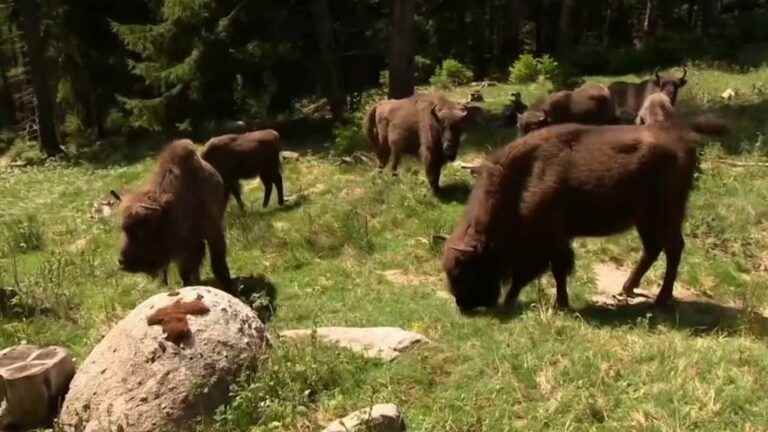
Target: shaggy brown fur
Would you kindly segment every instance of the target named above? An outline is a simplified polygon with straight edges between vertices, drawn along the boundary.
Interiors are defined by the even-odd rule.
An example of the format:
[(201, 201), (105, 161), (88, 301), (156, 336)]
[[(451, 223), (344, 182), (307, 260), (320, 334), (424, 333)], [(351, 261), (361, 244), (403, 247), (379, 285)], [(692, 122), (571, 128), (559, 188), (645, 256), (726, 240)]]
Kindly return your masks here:
[(613, 102), (610, 93), (606, 87), (598, 84), (586, 84), (572, 91), (561, 91), (553, 94), (537, 104), (530, 110), (518, 117), (518, 128), (521, 135), (550, 125), (566, 123), (575, 123), (601, 125), (614, 124), (616, 120)]
[(123, 270), (157, 275), (173, 261), (177, 263), (182, 281), (186, 286), (200, 281), (200, 266), (203, 260), (207, 242), (214, 276), (228, 289), (232, 283), (226, 259), (226, 244), (223, 222), (227, 196), (223, 181), (216, 170), (197, 155), (193, 143), (188, 140), (177, 140), (168, 145), (161, 154), (154, 172), (145, 187), (121, 200), (123, 240), (119, 262)]
[(615, 105), (615, 110), (616, 114), (619, 118), (628, 122), (632, 122), (637, 116), (646, 98), (652, 94), (659, 92), (665, 93), (673, 106), (675, 104), (679, 90), (687, 84), (687, 69), (683, 66), (683, 73), (681, 77), (676, 79), (661, 77), (657, 70), (654, 74), (654, 78), (645, 80), (639, 83), (631, 83), (622, 81), (611, 83), (608, 87)]
[(623, 290), (630, 295), (663, 249), (667, 260), (666, 275), (656, 301), (660, 305), (670, 301), (684, 244), (682, 229), (687, 201), (697, 160), (696, 141), (698, 135), (685, 128), (662, 126), (606, 126), (600, 127), (566, 124), (537, 131), (512, 143), (490, 156), (472, 193), (464, 217), (446, 243), (442, 264), (457, 304), (462, 311), (496, 305), (503, 280), (511, 280), (512, 284), (506, 303), (512, 303), (522, 288), (548, 269), (553, 272), (557, 288), (556, 302), (558, 307), (568, 307), (566, 279), (574, 264), (571, 239), (584, 236), (607, 236), (624, 231), (634, 225), (640, 234), (644, 249), (643, 256), (624, 285)]
[(148, 326), (161, 325), (167, 341), (178, 345), (191, 334), (188, 321), (186, 315), (203, 315), (209, 313), (210, 309), (199, 299), (184, 303), (180, 299), (168, 306), (159, 309), (152, 314), (147, 319)]
[(420, 94), (405, 99), (381, 101), (374, 106), (367, 115), (364, 127), (367, 133), (369, 142), (377, 156), (380, 164), (380, 169), (384, 169), (392, 157), (391, 171), (396, 173), (403, 153), (418, 155), (425, 165), (426, 175), (432, 190), (437, 194), (440, 189), (439, 181), (442, 167), (446, 162), (455, 160), (464, 126), (469, 116), (467, 107), (449, 100), (438, 94)]
[(201, 155), (203, 159), (212, 165), (220, 174), (227, 188), (228, 192), (234, 196), (241, 209), (245, 207), (241, 197), (241, 189), (240, 180), (259, 176), (265, 189), (263, 207), (267, 207), (270, 200), (273, 185), (277, 188), (278, 205), (284, 205), (283, 181), (281, 172), (280, 151), (280, 136), (276, 131), (269, 129), (246, 133), (241, 135), (225, 135), (214, 138), (208, 141)]

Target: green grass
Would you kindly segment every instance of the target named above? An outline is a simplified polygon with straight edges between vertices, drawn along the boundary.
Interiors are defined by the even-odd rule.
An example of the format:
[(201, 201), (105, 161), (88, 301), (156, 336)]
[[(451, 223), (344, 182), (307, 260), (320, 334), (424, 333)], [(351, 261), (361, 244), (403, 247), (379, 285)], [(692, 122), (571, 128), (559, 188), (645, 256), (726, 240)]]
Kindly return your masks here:
[[(752, 81), (767, 78), (765, 69), (740, 74), (695, 69), (680, 103), (688, 109), (698, 106), (730, 114), (743, 111), (736, 136), (704, 148), (702, 168), (690, 205), (680, 282), (723, 303), (742, 302), (748, 310), (733, 320), (719, 320), (714, 308), (703, 324), (695, 317), (660, 311), (601, 311), (589, 306), (588, 295), (596, 287), (592, 264), (608, 261), (631, 266), (640, 256), (640, 244), (634, 232), (607, 239), (576, 240), (577, 269), (569, 284), (575, 312), (561, 314), (550, 309), (553, 293), (549, 275), (526, 289), (515, 313), (464, 318), (440, 291), (444, 289), (435, 235), (448, 234), (461, 212), (469, 174), (453, 165), (445, 167), (443, 182), (455, 190), (452, 200), (440, 201), (430, 194), (421, 169), (415, 161), (405, 163), (398, 178), (376, 172), (371, 165), (347, 163), (319, 152), (285, 164), (286, 188), (291, 200), (285, 208), (260, 209), (262, 189), (258, 181), (245, 184), (246, 214), (233, 205), (228, 212), (229, 265), (236, 276), (265, 275), (278, 289), (270, 331), (326, 325), (397, 326), (422, 333), (433, 341), (390, 363), (364, 359), (354, 354), (315, 343), (279, 343), (258, 370), (249, 369), (235, 388), (233, 403), (205, 421), (201, 431), (312, 431), (335, 418), (373, 403), (394, 402), (403, 408), (412, 431), (590, 430), (763, 430), (768, 424), (768, 354), (765, 319), (755, 313), (768, 312), (768, 177), (763, 167), (740, 168), (716, 163), (726, 157), (748, 162), (762, 160), (765, 149), (759, 146), (768, 115), (764, 99), (749, 94), (727, 105), (716, 99), (725, 87), (750, 90)], [(154, 280), (117, 271), (119, 233), (116, 219), (91, 219), (90, 208), (110, 190), (137, 184), (152, 169), (152, 158), (128, 157), (88, 163), (59, 162), (3, 169), (0, 178), (0, 348), (19, 343), (58, 344), (71, 348), (80, 363), (108, 329), (140, 301), (164, 288)], [(460, 158), (470, 161), (514, 138), (514, 130), (472, 129)], [(522, 90), (527, 103), (541, 93), (543, 86), (523, 87), (504, 85), (483, 90), (489, 111), (498, 112), (512, 89)], [(661, 259), (646, 278), (644, 286), (657, 290), (664, 267)], [(466, 97), (468, 87), (451, 92), (458, 100)], [(207, 261), (203, 277), (211, 277)]]

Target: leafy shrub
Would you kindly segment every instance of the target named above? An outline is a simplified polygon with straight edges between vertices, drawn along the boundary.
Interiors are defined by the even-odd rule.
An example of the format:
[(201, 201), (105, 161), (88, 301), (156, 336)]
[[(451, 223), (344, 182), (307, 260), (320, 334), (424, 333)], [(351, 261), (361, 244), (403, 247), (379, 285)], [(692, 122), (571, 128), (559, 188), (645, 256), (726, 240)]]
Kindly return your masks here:
[(8, 256), (42, 250), (44, 241), (42, 227), (37, 217), (31, 215), (24, 218), (14, 219), (8, 221), (0, 225), (0, 233), (2, 240), (0, 247), (1, 255)]
[(424, 83), (428, 82), (430, 78), (434, 73), (436, 68), (434, 62), (424, 57), (416, 55), (415, 58), (415, 75), (417, 83)]
[(520, 84), (530, 83), (537, 80), (540, 74), (539, 69), (539, 64), (534, 56), (530, 54), (523, 54), (518, 58), (510, 68), (510, 74), (509, 79), (511, 83)]
[(366, 139), (361, 122), (352, 121), (350, 122), (341, 123), (333, 129), (333, 139), (332, 150), (339, 155), (349, 155), (355, 152), (366, 148)]
[(449, 58), (443, 62), (441, 66), (437, 68), (434, 75), (430, 79), (430, 83), (435, 86), (441, 88), (449, 88), (470, 83), (472, 81), (474, 74), (468, 67), (453, 59)]

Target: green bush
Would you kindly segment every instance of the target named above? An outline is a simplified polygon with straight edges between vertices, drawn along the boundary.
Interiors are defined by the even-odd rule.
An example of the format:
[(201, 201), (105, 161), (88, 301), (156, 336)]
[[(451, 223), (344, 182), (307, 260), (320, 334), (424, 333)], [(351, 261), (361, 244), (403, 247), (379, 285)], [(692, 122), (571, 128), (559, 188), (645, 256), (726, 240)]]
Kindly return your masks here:
[(534, 56), (530, 54), (523, 54), (518, 58), (510, 68), (509, 82), (516, 84), (522, 84), (534, 82), (537, 80), (540, 74), (539, 69), (539, 64)]
[(31, 215), (24, 218), (12, 219), (5, 222), (0, 225), (0, 233), (2, 241), (0, 244), (0, 256), (9, 256), (42, 250), (44, 242), (42, 226), (40, 222), (36, 216)]
[(474, 76), (473, 72), (468, 67), (453, 59), (449, 58), (443, 62), (441, 66), (437, 68), (434, 75), (430, 79), (430, 83), (434, 86), (444, 89), (467, 84), (471, 82)]
[(361, 122), (354, 121), (349, 122), (341, 123), (334, 128), (333, 133), (334, 139), (332, 145), (332, 149), (336, 154), (346, 156), (358, 151), (366, 149), (366, 139)]

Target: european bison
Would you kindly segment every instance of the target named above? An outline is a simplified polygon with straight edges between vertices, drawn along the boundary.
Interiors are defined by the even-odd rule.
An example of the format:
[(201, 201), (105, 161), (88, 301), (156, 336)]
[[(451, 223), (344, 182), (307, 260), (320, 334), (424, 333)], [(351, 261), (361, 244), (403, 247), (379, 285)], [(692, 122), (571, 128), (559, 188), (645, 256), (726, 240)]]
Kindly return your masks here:
[(698, 116), (690, 120), (686, 124), (677, 113), (668, 96), (664, 93), (659, 92), (651, 95), (646, 99), (640, 111), (636, 120), (636, 124), (641, 125), (664, 125), (672, 127), (688, 127), (695, 132), (708, 135), (722, 135), (729, 132), (729, 128), (724, 122), (717, 118), (711, 116), (703, 115)]
[(662, 305), (670, 302), (684, 244), (682, 229), (688, 197), (697, 161), (696, 142), (699, 136), (688, 128), (663, 126), (591, 126), (567, 124), (546, 128), (519, 139), (496, 152), (489, 157), (471, 194), (464, 217), (446, 243), (442, 263), (450, 289), (460, 310), (466, 312), (478, 307), (491, 307), (497, 303), (503, 281), (512, 281), (505, 303), (512, 304), (522, 288), (548, 269), (552, 271), (557, 286), (556, 305), (562, 308), (569, 307), (566, 280), (574, 265), (573, 238), (587, 236), (606, 236), (624, 231), (634, 225), (639, 232), (645, 252), (622, 288), (630, 295), (663, 249), (667, 260), (666, 274), (655, 303)]
[(232, 286), (226, 258), (226, 242), (223, 224), (227, 195), (223, 181), (217, 171), (197, 155), (193, 143), (188, 140), (177, 140), (168, 145), (160, 155), (155, 171), (144, 188), (121, 199), (123, 241), (118, 262), (124, 271), (144, 273), (155, 276), (165, 270), (171, 261), (176, 262), (182, 281), (186, 287), (200, 281), (200, 266), (205, 254), (205, 244), (207, 242), (214, 276), (228, 289)]
[(241, 189), (240, 180), (259, 176), (265, 189), (263, 203), (263, 207), (267, 207), (270, 201), (273, 185), (277, 188), (278, 205), (284, 205), (284, 196), (280, 157), (280, 136), (276, 131), (270, 129), (250, 132), (241, 135), (229, 134), (213, 138), (206, 143), (201, 155), (203, 159), (214, 167), (220, 174), (226, 186), (228, 194), (233, 195), (241, 209), (245, 209), (241, 196)]
[(633, 122), (637, 116), (646, 98), (652, 94), (659, 92), (665, 93), (669, 98), (672, 105), (676, 103), (677, 96), (680, 89), (686, 85), (687, 68), (682, 65), (683, 73), (680, 78), (662, 78), (659, 74), (658, 68), (654, 73), (654, 78), (645, 80), (639, 83), (631, 83), (622, 81), (611, 83), (608, 87), (614, 102), (616, 115), (621, 119), (628, 122)]
[(370, 144), (378, 157), (380, 168), (384, 169), (392, 157), (391, 171), (396, 173), (403, 153), (419, 154), (425, 166), (427, 179), (434, 193), (439, 193), (440, 189), (439, 181), (442, 167), (446, 162), (455, 160), (460, 142), (462, 133), (469, 116), (469, 112), (466, 106), (449, 100), (442, 95), (434, 94), (428, 95), (420, 94), (403, 99), (382, 101), (373, 106), (367, 115), (364, 127)]
[(518, 127), (520, 134), (524, 135), (532, 131), (551, 125), (565, 123), (575, 123), (601, 125), (616, 123), (614, 107), (610, 92), (605, 86), (594, 84), (586, 84), (572, 91), (562, 91), (552, 94), (518, 117)]

